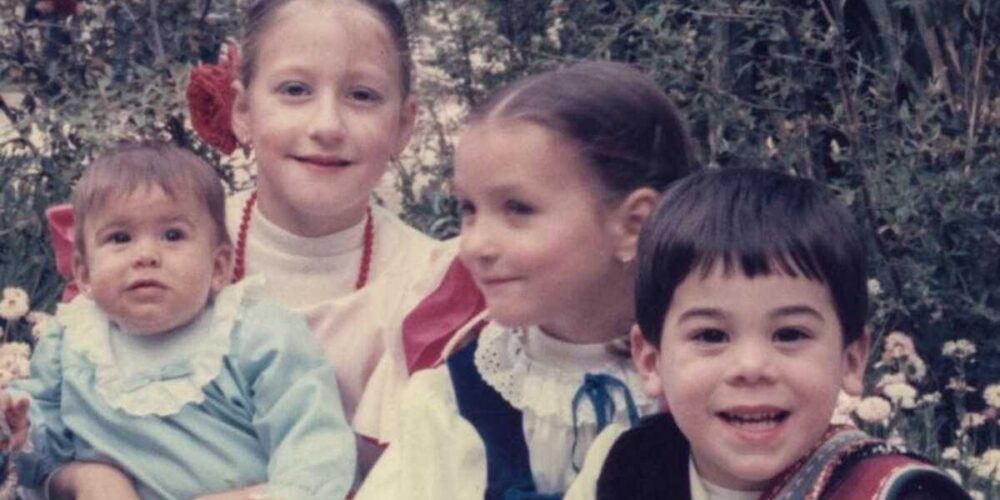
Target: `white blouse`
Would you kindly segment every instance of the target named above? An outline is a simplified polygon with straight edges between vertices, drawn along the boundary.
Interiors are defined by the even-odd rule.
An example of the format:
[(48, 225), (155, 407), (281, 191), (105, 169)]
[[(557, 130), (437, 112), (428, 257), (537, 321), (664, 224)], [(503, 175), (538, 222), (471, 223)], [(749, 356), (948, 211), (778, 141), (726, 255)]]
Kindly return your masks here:
[[(515, 408), (522, 412), (524, 437), (529, 451), (531, 469), (538, 493), (564, 492), (576, 476), (576, 472), (597, 432), (597, 416), (589, 400), (582, 398), (576, 409), (577, 426), (576, 447), (574, 452), (573, 402), (586, 374), (607, 374), (619, 379), (628, 389), (640, 416), (655, 412), (658, 404), (642, 394), (640, 379), (629, 358), (613, 353), (607, 344), (572, 344), (550, 337), (537, 328), (511, 329), (492, 322), (481, 333), (474, 359), (476, 367), (485, 381)], [(393, 498), (430, 499), (482, 498), (486, 488), (486, 461), (485, 448), (475, 428), (459, 414), (448, 367), (444, 366), (414, 374), (402, 398), (400, 431), (355, 498), (359, 500)], [(623, 390), (609, 389), (616, 411), (611, 421), (626, 425), (629, 421)]]
[[(320, 237), (302, 237), (286, 231), (265, 218), (257, 205), (252, 210), (245, 249), (246, 276), (261, 274), (266, 278), (262, 295), (303, 315), (322, 346), (326, 357), (335, 363), (345, 414), (357, 433), (382, 443), (391, 441), (391, 433), (396, 427), (401, 392), (409, 377), (401, 334), (402, 320), (421, 300), (437, 288), (458, 251), (456, 241), (440, 242), (408, 226), (386, 209), (375, 205), (371, 206), (374, 230), (373, 250), (369, 281), (361, 290), (354, 290), (362, 254), (364, 222), (334, 234)], [(232, 195), (227, 203), (227, 222), (234, 245), (249, 191)], [(365, 471), (378, 454), (377, 449), (359, 439), (361, 471)]]

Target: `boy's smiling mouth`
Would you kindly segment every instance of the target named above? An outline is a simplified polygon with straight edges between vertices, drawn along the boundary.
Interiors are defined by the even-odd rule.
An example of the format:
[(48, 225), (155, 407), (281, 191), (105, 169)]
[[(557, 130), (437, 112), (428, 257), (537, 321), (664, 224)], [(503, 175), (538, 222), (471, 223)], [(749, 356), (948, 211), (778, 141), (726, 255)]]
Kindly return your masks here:
[(780, 426), (790, 416), (790, 411), (784, 410), (774, 407), (740, 407), (717, 412), (716, 415), (728, 424), (743, 432), (749, 432), (749, 433), (770, 431)]

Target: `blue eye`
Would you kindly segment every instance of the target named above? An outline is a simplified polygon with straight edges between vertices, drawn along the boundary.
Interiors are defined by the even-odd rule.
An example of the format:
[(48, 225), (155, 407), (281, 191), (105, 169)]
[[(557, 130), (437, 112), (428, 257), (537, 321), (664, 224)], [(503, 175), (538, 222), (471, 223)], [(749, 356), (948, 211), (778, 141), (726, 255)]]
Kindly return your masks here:
[(164, 240), (169, 241), (178, 241), (184, 239), (185, 235), (183, 231), (175, 228), (167, 229), (163, 234)]
[(311, 89), (304, 83), (296, 81), (282, 83), (278, 88), (278, 92), (291, 97), (299, 97), (308, 95), (311, 93)]
[(107, 242), (118, 244), (123, 244), (132, 240), (128, 232), (122, 231), (115, 231), (107, 236), (106, 239)]
[(808, 339), (809, 335), (801, 329), (788, 327), (779, 329), (773, 334), (774, 341), (779, 342), (793, 342)]
[(509, 214), (517, 216), (525, 216), (533, 214), (535, 211), (534, 207), (520, 201), (511, 199), (506, 201), (504, 204), (504, 210)]
[(712, 328), (706, 328), (696, 332), (693, 339), (699, 342), (710, 344), (722, 343), (728, 341), (728, 334), (720, 329)]

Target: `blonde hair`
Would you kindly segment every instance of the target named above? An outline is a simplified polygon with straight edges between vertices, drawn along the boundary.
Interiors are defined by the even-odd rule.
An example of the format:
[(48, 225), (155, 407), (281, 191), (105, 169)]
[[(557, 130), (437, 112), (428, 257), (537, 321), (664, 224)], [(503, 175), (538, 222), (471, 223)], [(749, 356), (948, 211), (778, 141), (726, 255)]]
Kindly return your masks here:
[(225, 195), (220, 179), (206, 162), (191, 152), (168, 143), (155, 141), (121, 142), (107, 150), (88, 166), (74, 188), (71, 200), (75, 222), (76, 251), (85, 256), (84, 239), (84, 228), (88, 214), (103, 207), (111, 198), (131, 194), (143, 187), (156, 186), (162, 188), (169, 197), (176, 198), (178, 193), (191, 192), (196, 200), (200, 200), (208, 211), (215, 226), (217, 242), (229, 244), (230, 240), (225, 224)]

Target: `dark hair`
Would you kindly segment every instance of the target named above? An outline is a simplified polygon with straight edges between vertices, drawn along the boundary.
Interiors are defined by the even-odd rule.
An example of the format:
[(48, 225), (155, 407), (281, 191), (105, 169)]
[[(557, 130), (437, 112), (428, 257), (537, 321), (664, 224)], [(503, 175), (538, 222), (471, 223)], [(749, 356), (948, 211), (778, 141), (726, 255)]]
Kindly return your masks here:
[(508, 86), (495, 94), (470, 114), (468, 120), (470, 124), (496, 119), (525, 120), (547, 127), (576, 142), (590, 165), (594, 168), (605, 187), (615, 195), (623, 196), (641, 187), (651, 187), (659, 191), (696, 168), (685, 123), (671, 101), (651, 78), (626, 64), (606, 61), (578, 63), (572, 66), (527, 77)]
[[(261, 38), (274, 19), (277, 13), (284, 7), (298, 0), (256, 0), (248, 9), (246, 26), (241, 45), (241, 56), (239, 70), (239, 77), (244, 86), (249, 86), (253, 75)], [(353, 0), (354, 2), (371, 10), (387, 29), (396, 47), (401, 67), (403, 96), (409, 95), (411, 87), (412, 62), (410, 54), (408, 33), (404, 16), (396, 3), (391, 0)]]
[(676, 288), (694, 271), (706, 276), (715, 265), (722, 265), (725, 273), (741, 272), (749, 278), (774, 272), (820, 281), (828, 286), (842, 327), (845, 347), (862, 336), (867, 312), (866, 255), (861, 230), (845, 205), (829, 190), (813, 181), (765, 170), (740, 168), (705, 172), (681, 180), (668, 190), (641, 232), (638, 253), (638, 276), (636, 284), (636, 317), (643, 337), (659, 346), (664, 321)]
[(71, 199), (74, 217), (76, 250), (85, 256), (84, 229), (87, 218), (93, 211), (101, 209), (112, 197), (128, 195), (145, 186), (159, 186), (172, 198), (183, 192), (191, 192), (194, 198), (203, 202), (215, 226), (215, 234), (219, 243), (230, 243), (225, 218), (225, 194), (220, 179), (205, 161), (193, 153), (165, 142), (133, 142), (129, 141), (116, 144), (94, 159), (86, 169), (74, 188)]

